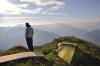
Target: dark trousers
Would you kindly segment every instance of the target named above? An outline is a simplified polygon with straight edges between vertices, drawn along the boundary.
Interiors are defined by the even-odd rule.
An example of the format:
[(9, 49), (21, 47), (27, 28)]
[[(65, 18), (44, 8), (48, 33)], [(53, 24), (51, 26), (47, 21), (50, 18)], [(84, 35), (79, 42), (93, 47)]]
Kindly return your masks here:
[(27, 45), (29, 50), (32, 51), (33, 51), (33, 38), (26, 38)]

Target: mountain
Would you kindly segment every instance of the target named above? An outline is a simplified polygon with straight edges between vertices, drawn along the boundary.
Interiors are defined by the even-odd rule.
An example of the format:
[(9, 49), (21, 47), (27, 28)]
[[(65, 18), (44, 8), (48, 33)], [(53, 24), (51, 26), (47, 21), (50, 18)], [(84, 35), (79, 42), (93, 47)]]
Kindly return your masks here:
[[(100, 65), (99, 61), (100, 63), (100, 51), (99, 53), (100, 49), (100, 46), (98, 46), (90, 42), (80, 39), (77, 38), (72, 36), (64, 36), (66, 37), (61, 37), (52, 41), (51, 43), (46, 43), (48, 44), (43, 45), (41, 49), (44, 54), (46, 54), (46, 57), (52, 60), (55, 59), (52, 57), (56, 55), (54, 54), (52, 54), (53, 51), (54, 53), (57, 48), (57, 44), (58, 44), (60, 40), (61, 42), (63, 38), (63, 41), (65, 41), (69, 42), (73, 44), (75, 43), (78, 44), (77, 49), (75, 52), (73, 59), (71, 63), (71, 66), (95, 66), (97, 63), (97, 66), (99, 66)], [(48, 53), (50, 53), (51, 51), (51, 54)]]
[[(63, 36), (65, 37), (60, 37), (56, 39), (54, 39), (54, 40), (43, 45), (39, 47), (34, 51), (36, 51), (44, 53), (45, 57), (44, 55), (44, 60), (45, 58), (47, 62), (48, 61), (51, 65), (52, 66), (100, 66), (100, 51), (99, 53), (100, 49), (100, 46), (98, 46), (94, 44), (87, 41), (85, 41), (81, 39), (75, 38), (77, 37), (69, 36)], [(56, 50), (58, 49), (57, 45), (63, 38), (63, 41), (65, 41), (78, 44), (77, 46), (77, 50), (76, 50), (74, 55), (73, 58), (73, 59), (70, 65), (67, 63), (62, 59), (57, 56), (57, 54)], [(13, 61), (11, 61), (0, 65), (5, 66), (5, 65), (8, 66), (33, 66), (33, 64), (36, 66), (49, 66), (44, 64), (47, 64), (45, 63), (40, 61), (40, 59), (36, 60), (33, 62), (34, 61), (30, 58), (24, 58), (26, 59), (21, 59)], [(21, 52), (28, 51), (27, 49), (21, 46), (16, 46), (18, 47), (14, 47), (2, 53), (2, 55), (12, 54), (15, 53)]]
[[(49, 41), (51, 41), (56, 38), (62, 36), (68, 35), (72, 35), (79, 36), (81, 34), (85, 33), (85, 31), (74, 27), (63, 24), (51, 24), (47, 25), (42, 25), (36, 26), (32, 26), (34, 29), (34, 34), (35, 32), (34, 37), (34, 45), (41, 45)], [(0, 44), (0, 49), (6, 49), (16, 45), (21, 45), (26, 46), (26, 43), (24, 35), (25, 31), (25, 27), (22, 25), (18, 25), (14, 27), (0, 27), (0, 42), (1, 46)]]
[(99, 30), (100, 28), (100, 21), (96, 21), (98, 22), (82, 22), (74, 24), (71, 25), (74, 27), (75, 27), (86, 30), (91, 31), (95, 30)]
[[(94, 23), (91, 24), (91, 23), (84, 23), (79, 26), (84, 26), (84, 28), (75, 27), (75, 26), (74, 27), (66, 24), (61, 24), (60, 22), (59, 24), (40, 25), (40, 26), (35, 26), (37, 28), (41, 30), (47, 31), (52, 33), (54, 33), (59, 35), (59, 38), (60, 36), (75, 36), (79, 38), (81, 38), (88, 41), (92, 42), (99, 45), (100, 44), (100, 41), (99, 41), (100, 38), (98, 38), (100, 32), (98, 32), (98, 34), (91, 34), (92, 32), (94, 32), (94, 31), (99, 31), (96, 29), (96, 25), (97, 25), (97, 27), (99, 27), (100, 22), (96, 22), (96, 25)], [(88, 28), (89, 27), (89, 30), (85, 29), (84, 28)], [(90, 31), (91, 29), (95, 29), (93, 31)], [(94, 24), (94, 27), (92, 27), (93, 25)], [(90, 25), (90, 27), (88, 25)], [(85, 24), (86, 24), (86, 25)], [(97, 24), (98, 24), (98, 25)], [(84, 26), (85, 25), (85, 26)], [(86, 27), (85, 27), (86, 26)], [(99, 28), (98, 28), (99, 29)]]
[(89, 40), (91, 40), (96, 43), (99, 44), (100, 44), (100, 40), (98, 39), (100, 39), (100, 35), (98, 34), (100, 34), (100, 30), (95, 30), (88, 32), (83, 36)]
[[(19, 27), (15, 26), (17, 27), (10, 27), (0, 28), (3, 30), (0, 30), (0, 32), (3, 32), (1, 33), (0, 34), (0, 49), (4, 50), (5, 49), (9, 48), (13, 46), (19, 45), (26, 46), (25, 35), (24, 36), (25, 32), (25, 28), (23, 27)], [(35, 34), (34, 37), (34, 45), (38, 45), (38, 46), (45, 43), (49, 41), (51, 41), (59, 35), (49, 32), (45, 31), (35, 28), (34, 29)]]
[(35, 26), (36, 28), (46, 31), (53, 33), (58, 34), (61, 36), (71, 35), (72, 37), (72, 35), (77, 36), (78, 36), (87, 32), (87, 31), (84, 30), (79, 28), (74, 27), (70, 25), (59, 23), (57, 24), (51, 24), (45, 25)]
[[(89, 32), (85, 30), (78, 28), (65, 24), (58, 23), (60, 24), (55, 24), (41, 25), (36, 25), (32, 26), (34, 29), (34, 34), (35, 32), (34, 37), (34, 42), (33, 40), (35, 47), (36, 45), (38, 46), (42, 45), (47, 42), (52, 41), (52, 40), (61, 36), (75, 36), (79, 38), (83, 38), (82, 39), (90, 41), (96, 44), (100, 44), (97, 42), (99, 42), (98, 37), (99, 33), (95, 35), (97, 35), (98, 36), (92, 35), (86, 35), (90, 33)], [(26, 46), (26, 43), (24, 35), (25, 31), (25, 27), (22, 25), (18, 25), (14, 27), (0, 27), (0, 48), (1, 50), (11, 48), (12, 46), (19, 45)], [(93, 40), (96, 39), (96, 41)]]

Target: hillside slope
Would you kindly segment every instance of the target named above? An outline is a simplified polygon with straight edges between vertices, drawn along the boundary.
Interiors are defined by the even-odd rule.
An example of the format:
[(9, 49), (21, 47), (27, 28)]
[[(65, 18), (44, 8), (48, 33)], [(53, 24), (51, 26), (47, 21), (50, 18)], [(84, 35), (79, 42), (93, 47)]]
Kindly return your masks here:
[[(44, 59), (45, 59), (51, 64), (53, 65), (51, 66), (100, 66), (100, 54), (99, 50), (100, 52), (100, 47), (95, 45), (96, 44), (93, 44), (87, 41), (82, 40), (72, 36), (64, 36), (66, 37), (62, 37), (55, 39), (51, 42), (45, 44), (39, 47), (35, 47), (35, 51), (41, 52), (44, 53), (45, 57), (44, 55)], [(73, 59), (70, 65), (61, 59), (57, 56), (57, 52), (56, 51), (58, 47), (57, 48), (57, 44), (61, 41), (63, 41), (61, 40), (66, 41), (73, 43), (77, 43), (78, 44), (77, 49), (75, 52)], [(25, 59), (21, 59), (13, 61), (8, 62), (7, 61), (6, 66), (34, 66), (32, 65), (37, 66), (41, 66), (41, 63), (42, 65), (43, 66), (47, 66), (45, 65), (42, 64), (45, 64), (46, 63), (43, 63), (39, 60), (37, 61), (32, 62), (34, 61), (30, 58), (27, 58)], [(23, 47), (21, 47), (20, 46), (18, 47), (14, 47), (8, 50), (1, 54), (1, 55), (5, 55), (14, 53), (18, 53), (20, 50), (20, 52), (29, 51)], [(21, 48), (24, 48), (22, 49), (18, 49), (19, 47)]]
[(50, 54), (51, 56), (53, 51), (54, 53), (57, 48), (57, 43), (58, 45), (59, 41), (64, 40), (62, 41), (67, 41), (73, 43), (77, 43), (78, 45), (77, 49), (74, 56), (72, 63), (72, 64), (76, 65), (74, 64), (79, 64), (79, 66), (95, 66), (97, 63), (97, 66), (99, 66), (100, 65), (99, 61), (100, 63), (100, 51), (99, 53), (100, 49), (100, 46), (96, 46), (95, 44), (90, 43), (90, 42), (79, 39), (72, 36), (69, 36), (65, 37), (61, 37), (52, 41), (51, 43), (48, 43), (42, 46), (41, 50), (45, 55), (46, 53), (47, 58), (49, 55), (50, 58), (49, 58), (51, 61), (51, 57), (53, 60), (54, 58), (52, 57), (54, 56), (50, 57)]

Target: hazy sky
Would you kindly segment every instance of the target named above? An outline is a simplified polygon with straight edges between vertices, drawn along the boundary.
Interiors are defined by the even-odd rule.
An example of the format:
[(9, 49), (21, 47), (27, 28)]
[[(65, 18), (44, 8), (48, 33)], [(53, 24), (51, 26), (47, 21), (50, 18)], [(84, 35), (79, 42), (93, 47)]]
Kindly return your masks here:
[(100, 21), (100, 0), (0, 0), (0, 26), (14, 26), (18, 24), (24, 24), (26, 22), (30, 22), (35, 25), (47, 24), (56, 23), (69, 23), (73, 24), (79, 22), (95, 22)]

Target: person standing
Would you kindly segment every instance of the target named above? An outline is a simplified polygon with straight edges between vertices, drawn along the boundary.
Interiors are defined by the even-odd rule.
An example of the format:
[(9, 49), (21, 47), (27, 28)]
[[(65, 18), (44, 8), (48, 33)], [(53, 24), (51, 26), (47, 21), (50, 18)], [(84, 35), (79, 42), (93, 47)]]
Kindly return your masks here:
[(34, 34), (33, 29), (29, 23), (25, 23), (26, 28), (25, 31), (25, 36), (28, 48), (30, 51), (33, 51), (33, 36)]

